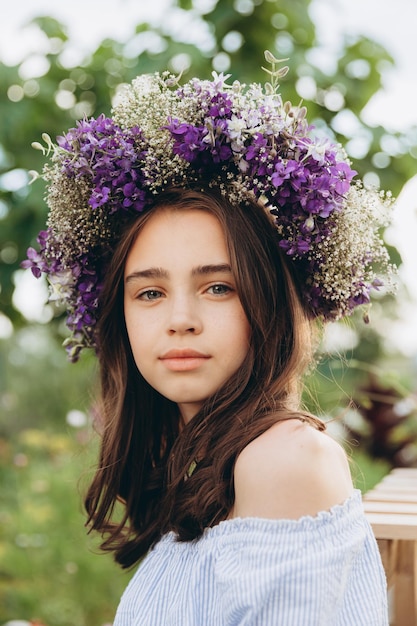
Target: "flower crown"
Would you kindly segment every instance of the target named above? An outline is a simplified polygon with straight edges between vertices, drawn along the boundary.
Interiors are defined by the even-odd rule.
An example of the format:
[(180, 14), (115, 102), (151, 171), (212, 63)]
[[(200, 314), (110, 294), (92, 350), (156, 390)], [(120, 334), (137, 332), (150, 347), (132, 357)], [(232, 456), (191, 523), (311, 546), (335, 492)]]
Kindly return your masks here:
[(388, 284), (394, 270), (378, 231), (387, 221), (392, 198), (352, 182), (355, 173), (341, 148), (324, 139), (315, 138), (305, 118), (306, 109), (283, 101), (278, 92), (278, 80), (287, 73), (288, 67), (276, 69), (277, 60), (268, 51), (264, 55), (273, 68), (268, 71), (271, 80), (264, 85), (227, 84), (228, 76), (213, 74), (213, 81), (194, 78), (182, 85), (169, 72), (138, 76), (126, 89), (113, 109), (111, 118), (84, 119), (53, 144), (48, 135), (43, 135), (47, 149), (37, 143), (32, 145), (53, 156), (41, 174), (48, 184), (47, 201), (50, 210), (46, 229), (38, 235), (39, 251), (29, 248), (23, 267), (30, 267), (36, 277), (46, 273), (52, 288), (51, 298), (62, 302), (68, 310), (67, 324), (72, 333), (66, 344), (71, 360), (76, 360), (82, 347), (94, 347), (99, 297), (107, 264), (120, 232), (121, 225), (151, 207), (167, 187), (190, 187), (200, 186), (216, 188), (233, 204), (255, 199), (268, 208), (274, 217), (281, 247), (296, 265), (304, 279), (303, 296), (313, 315), (328, 320), (335, 320), (351, 313), (357, 306), (369, 303), (371, 289)]

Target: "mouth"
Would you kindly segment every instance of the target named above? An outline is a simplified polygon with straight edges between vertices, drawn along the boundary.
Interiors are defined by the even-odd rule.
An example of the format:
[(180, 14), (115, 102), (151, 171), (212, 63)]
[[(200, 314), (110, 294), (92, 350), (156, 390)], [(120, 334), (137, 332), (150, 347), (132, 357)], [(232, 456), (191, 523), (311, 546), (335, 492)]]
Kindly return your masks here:
[(172, 371), (182, 372), (183, 371), (189, 371), (200, 368), (205, 362), (211, 358), (209, 355), (194, 350), (186, 349), (173, 349), (175, 350), (170, 350), (159, 358), (166, 368)]

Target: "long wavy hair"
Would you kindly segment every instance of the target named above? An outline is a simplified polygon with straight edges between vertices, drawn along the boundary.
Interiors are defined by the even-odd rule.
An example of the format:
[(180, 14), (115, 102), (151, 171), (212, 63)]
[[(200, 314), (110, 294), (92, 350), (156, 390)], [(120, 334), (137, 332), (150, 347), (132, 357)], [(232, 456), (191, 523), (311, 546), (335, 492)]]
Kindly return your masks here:
[[(249, 202), (235, 206), (211, 190), (204, 192), (172, 188), (164, 194), (159, 203), (128, 226), (120, 239), (107, 272), (101, 298), (98, 337), (101, 390), (99, 410), (101, 427), (101, 447), (98, 467), (85, 498), (89, 529), (102, 533), (102, 549), (114, 552), (115, 560), (124, 567), (133, 566), (164, 533), (174, 530), (181, 542), (198, 538), (206, 527), (212, 526), (227, 518), (234, 503), (234, 464), (240, 452), (253, 440), (279, 420), (300, 417), (323, 430), (323, 423), (300, 408), (301, 380), (312, 358), (315, 330), (299, 298), (298, 281), (280, 248), (276, 231), (270, 217), (260, 204)], [(127, 335), (123, 308), (124, 292), (123, 277), (126, 258), (141, 228), (159, 208), (181, 211), (191, 208), (210, 212), (218, 219), (224, 231), (237, 291), (251, 328), (250, 348), (244, 363), (204, 404), (198, 414), (186, 425), (181, 424), (177, 405), (156, 392), (145, 380), (136, 367)]]

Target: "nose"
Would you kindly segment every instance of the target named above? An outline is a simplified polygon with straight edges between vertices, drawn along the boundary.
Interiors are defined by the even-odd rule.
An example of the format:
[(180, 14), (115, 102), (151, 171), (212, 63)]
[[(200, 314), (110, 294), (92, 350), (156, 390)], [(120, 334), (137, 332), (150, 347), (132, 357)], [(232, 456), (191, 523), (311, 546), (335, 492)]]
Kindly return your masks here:
[(202, 321), (197, 302), (194, 297), (183, 294), (185, 295), (179, 295), (172, 299), (168, 324), (168, 330), (169, 334), (185, 334), (189, 333), (198, 334), (202, 331)]

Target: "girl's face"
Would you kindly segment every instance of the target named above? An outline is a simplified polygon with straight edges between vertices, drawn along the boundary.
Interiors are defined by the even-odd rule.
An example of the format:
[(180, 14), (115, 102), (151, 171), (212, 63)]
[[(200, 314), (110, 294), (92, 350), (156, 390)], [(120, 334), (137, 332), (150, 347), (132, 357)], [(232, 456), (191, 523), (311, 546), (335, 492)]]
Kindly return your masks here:
[(162, 395), (178, 404), (184, 421), (190, 421), (206, 399), (220, 388), (240, 367), (249, 351), (250, 327), (237, 294), (224, 235), (218, 219), (208, 212), (193, 209), (173, 210), (161, 209), (149, 219), (140, 232), (127, 257), (124, 275), (125, 290), (124, 309), (128, 335), (136, 365), (147, 382)]

